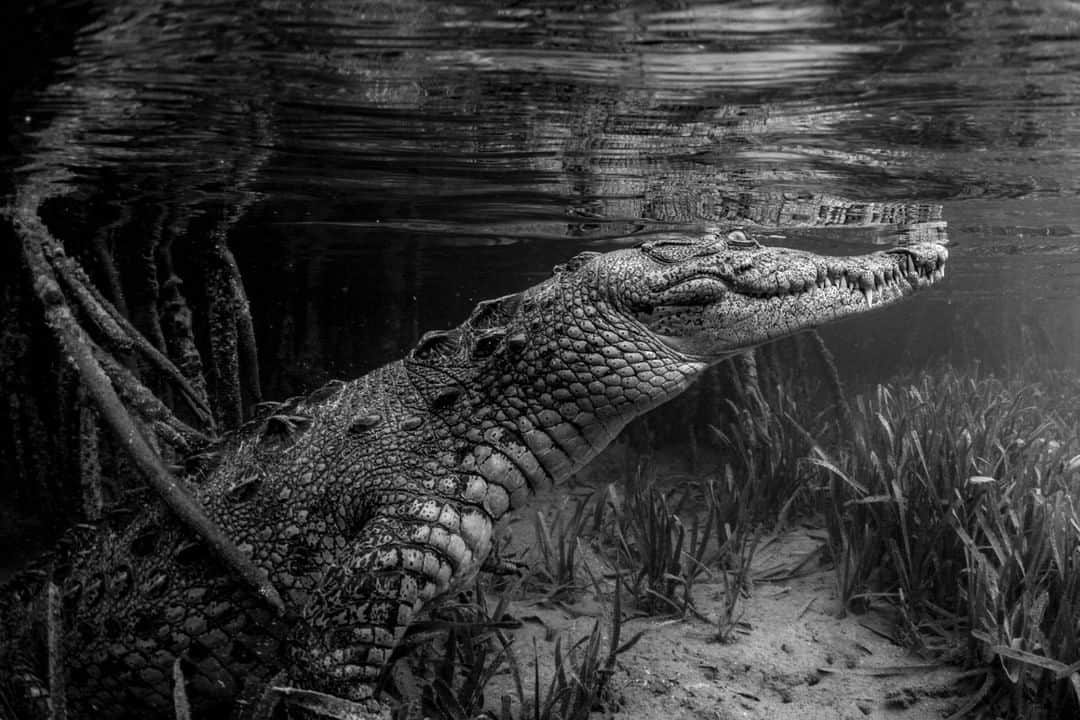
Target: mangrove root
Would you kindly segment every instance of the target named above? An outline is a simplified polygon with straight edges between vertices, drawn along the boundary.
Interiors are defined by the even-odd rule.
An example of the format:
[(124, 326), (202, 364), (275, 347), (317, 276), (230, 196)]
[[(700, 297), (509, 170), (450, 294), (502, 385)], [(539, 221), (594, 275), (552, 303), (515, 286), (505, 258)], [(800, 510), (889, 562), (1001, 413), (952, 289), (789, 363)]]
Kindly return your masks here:
[[(49, 233), (37, 212), (43, 199), (24, 188), (19, 194), (13, 217), (14, 225), (22, 241), (23, 256), (31, 273), (32, 285), (44, 308), (45, 321), (58, 343), (62, 354), (77, 370), (80, 380), (100, 414), (101, 419), (114, 433), (129, 456), (178, 519), (206, 542), (213, 553), (280, 613), (284, 612), (284, 604), (264, 573), (224, 533), (205, 513), (186, 488), (172, 476), (120, 399), (112, 382), (95, 355), (92, 342), (78, 324), (54, 271), (56, 264), (47, 260), (46, 245), (55, 257), (63, 253), (58, 243)], [(69, 272), (68, 277), (76, 277), (76, 272)]]
[(205, 399), (167, 357), (144, 337), (113, 305), (106, 300), (89, 280), (77, 262), (55, 247), (52, 252), (44, 253), (57, 276), (76, 304), (81, 314), (115, 350), (125, 351), (134, 350), (154, 368), (174, 383), (198, 419), (209, 431), (214, 429), (212, 414)]

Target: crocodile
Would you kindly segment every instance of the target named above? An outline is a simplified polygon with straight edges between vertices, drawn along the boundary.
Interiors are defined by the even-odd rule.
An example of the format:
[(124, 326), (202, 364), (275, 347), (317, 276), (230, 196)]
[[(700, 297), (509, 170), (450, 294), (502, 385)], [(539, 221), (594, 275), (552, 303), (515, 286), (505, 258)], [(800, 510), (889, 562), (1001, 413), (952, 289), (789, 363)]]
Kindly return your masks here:
[(580, 254), (557, 268), (549, 279), (518, 293), (479, 303), (460, 327), (425, 333), (406, 356), (349, 382), (338, 381), (276, 407), (187, 463), (189, 484), (200, 503), (279, 590), (287, 611), (277, 614), (162, 508), (149, 502), (126, 521), (79, 528), (50, 559), (51, 586), (38, 572), (15, 577), (0, 599), (0, 712), (36, 718), (49, 707), (43, 615), (50, 586), (59, 623), (68, 712), (75, 717), (171, 717), (175, 668), (181, 668), (197, 718), (223, 712), (271, 679), (376, 707), (375, 685), (407, 627), (425, 607), (473, 582), (492, 550), (494, 524), (537, 491), (565, 479), (598, 454), (629, 421), (682, 392), (712, 364), (760, 344), (831, 321), (891, 304), (942, 277), (948, 250), (936, 243), (910, 244), (860, 256), (834, 257), (761, 245), (741, 228), (723, 232), (655, 234), (632, 247)]

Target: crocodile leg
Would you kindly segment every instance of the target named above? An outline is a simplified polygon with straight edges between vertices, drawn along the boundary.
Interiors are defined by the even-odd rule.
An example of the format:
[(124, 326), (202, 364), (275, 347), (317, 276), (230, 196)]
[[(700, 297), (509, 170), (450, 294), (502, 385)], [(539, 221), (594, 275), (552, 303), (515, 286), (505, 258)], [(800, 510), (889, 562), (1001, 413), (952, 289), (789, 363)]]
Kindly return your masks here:
[(326, 569), (320, 585), (312, 592), (292, 641), (294, 674), (302, 687), (316, 688), (353, 701), (372, 700), (375, 684), (414, 615), (426, 602), (473, 581), (491, 547), (493, 522), (484, 510), (449, 499), (414, 498), (389, 506), (365, 525), (356, 544)]

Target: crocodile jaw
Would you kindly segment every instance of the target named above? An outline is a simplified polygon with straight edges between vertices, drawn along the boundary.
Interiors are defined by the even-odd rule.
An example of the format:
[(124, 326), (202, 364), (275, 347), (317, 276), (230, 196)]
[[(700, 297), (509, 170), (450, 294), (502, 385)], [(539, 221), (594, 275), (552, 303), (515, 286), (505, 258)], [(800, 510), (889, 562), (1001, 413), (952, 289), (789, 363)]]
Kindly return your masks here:
[[(784, 249), (762, 248), (753, 253), (746, 271), (733, 274), (726, 262), (713, 272), (709, 269), (665, 289), (668, 294), (686, 294), (688, 287), (696, 283), (699, 296), (692, 302), (660, 305), (637, 317), (669, 347), (685, 355), (713, 362), (754, 346), (836, 320), (890, 305), (905, 297), (942, 279), (949, 252), (939, 244), (925, 243), (861, 256), (831, 257)], [(713, 294), (705, 300), (700, 296), (701, 292)]]

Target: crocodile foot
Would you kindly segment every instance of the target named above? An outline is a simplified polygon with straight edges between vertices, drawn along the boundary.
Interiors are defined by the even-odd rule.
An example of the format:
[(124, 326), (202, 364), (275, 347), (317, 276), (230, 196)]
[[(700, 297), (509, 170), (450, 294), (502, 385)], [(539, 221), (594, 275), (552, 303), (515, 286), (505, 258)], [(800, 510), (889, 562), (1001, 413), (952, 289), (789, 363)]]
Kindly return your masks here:
[(481, 571), (498, 576), (511, 576), (522, 577), (529, 571), (530, 567), (527, 563), (501, 557), (497, 557), (493, 551), (484, 561)]
[(390, 707), (372, 698), (360, 701), (353, 701), (326, 693), (294, 687), (287, 684), (288, 679), (284, 673), (279, 673), (262, 687), (260, 694), (234, 714), (235, 720), (272, 720), (281, 716), (277, 711), (285, 709), (284, 716), (294, 720), (391, 720), (392, 712)]

